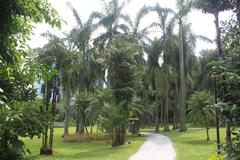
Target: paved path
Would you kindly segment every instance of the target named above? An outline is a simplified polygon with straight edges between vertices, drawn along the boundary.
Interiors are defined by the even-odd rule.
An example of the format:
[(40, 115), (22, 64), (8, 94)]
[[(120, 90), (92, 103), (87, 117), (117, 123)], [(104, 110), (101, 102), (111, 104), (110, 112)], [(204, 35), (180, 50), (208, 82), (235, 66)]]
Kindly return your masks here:
[(169, 138), (165, 136), (160, 134), (148, 133), (141, 133), (146, 136), (147, 136), (147, 140), (144, 143), (140, 148), (137, 153), (132, 156), (131, 156), (129, 160), (175, 160), (176, 154), (176, 153)]

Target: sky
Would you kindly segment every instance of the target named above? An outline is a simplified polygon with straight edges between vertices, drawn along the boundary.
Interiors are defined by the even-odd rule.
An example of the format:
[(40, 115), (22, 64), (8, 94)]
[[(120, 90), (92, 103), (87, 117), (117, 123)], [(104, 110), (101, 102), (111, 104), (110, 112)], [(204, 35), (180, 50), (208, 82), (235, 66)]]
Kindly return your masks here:
[[(102, 11), (102, 0), (48, 0), (52, 5), (58, 12), (60, 16), (67, 24), (63, 23), (61, 30), (56, 29), (52, 29), (49, 25), (45, 24), (36, 24), (33, 31), (34, 35), (31, 36), (31, 40), (29, 42), (30, 47), (34, 48), (38, 47), (42, 47), (43, 45), (47, 43), (47, 39), (41, 36), (41, 33), (48, 31), (57, 35), (62, 36), (62, 33), (66, 33), (70, 31), (75, 25), (76, 27), (76, 22), (74, 18), (71, 9), (66, 5), (69, 1), (72, 5), (78, 12), (84, 23), (88, 19), (89, 15), (94, 11)], [(215, 39), (215, 30), (214, 19), (213, 15), (207, 14), (202, 13), (201, 11), (193, 10), (188, 16), (188, 22), (191, 23), (193, 32), (197, 35), (203, 35), (213, 40)], [(133, 19), (141, 7), (145, 5), (149, 6), (153, 6), (157, 2), (161, 5), (159, 6), (175, 9), (176, 5), (176, 0), (131, 0), (129, 4), (125, 8), (123, 12), (129, 15)], [(198, 57), (199, 51), (203, 49), (214, 49), (216, 44), (210, 44), (201, 41), (197, 41), (197, 45), (195, 53)], [(152, 13), (144, 18), (141, 23), (142, 28), (147, 26), (153, 22), (157, 20), (157, 16)], [(228, 12), (224, 12), (220, 14), (220, 20), (224, 21), (225, 20), (229, 19), (232, 13)], [(159, 32), (155, 32), (151, 36), (155, 37), (159, 36)]]

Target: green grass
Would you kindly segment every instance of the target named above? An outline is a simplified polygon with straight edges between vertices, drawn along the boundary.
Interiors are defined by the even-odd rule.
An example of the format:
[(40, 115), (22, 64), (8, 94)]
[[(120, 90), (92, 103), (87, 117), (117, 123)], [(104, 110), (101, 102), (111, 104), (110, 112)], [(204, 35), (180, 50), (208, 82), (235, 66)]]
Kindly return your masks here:
[[(131, 141), (131, 144), (126, 144), (122, 146), (118, 147), (111, 147), (111, 144), (106, 141), (92, 141), (91, 143), (83, 142), (63, 142), (61, 137), (63, 132), (63, 128), (56, 128), (54, 134), (54, 156), (39, 156), (39, 152), (41, 145), (41, 139), (35, 138), (31, 140), (24, 137), (24, 142), (26, 143), (26, 147), (30, 149), (32, 153), (32, 159), (43, 160), (75, 160), (79, 159), (84, 160), (127, 160), (130, 156), (136, 152), (146, 139), (143, 137), (138, 137), (128, 136), (128, 141)], [(162, 133), (169, 137), (172, 141), (175, 149), (177, 153), (177, 160), (207, 160), (211, 155), (216, 153), (216, 147), (215, 143), (216, 135), (216, 130), (212, 128), (210, 131), (210, 137), (211, 141), (206, 141), (206, 137), (205, 130), (201, 130), (197, 128), (189, 128), (187, 132), (180, 132), (174, 131)], [(222, 127), (221, 132), (221, 142), (224, 142), (225, 131)], [(155, 130), (152, 128), (148, 128), (141, 131), (153, 132)], [(74, 128), (70, 128), (70, 133), (74, 133)]]
[[(128, 141), (131, 141), (131, 144), (126, 144), (122, 146), (118, 147), (112, 147), (110, 143), (107, 143), (107, 141), (92, 141), (91, 143), (83, 142), (63, 142), (62, 138), (61, 137), (63, 133), (63, 129), (61, 128), (56, 128), (54, 134), (54, 155), (52, 156), (40, 156), (39, 153), (41, 145), (41, 139), (34, 138), (33, 140), (25, 138), (23, 139), (26, 144), (26, 148), (30, 149), (32, 153), (32, 157), (29, 159), (46, 160), (80, 160), (78, 159), (85, 160), (126, 160), (133, 154), (134, 154), (143, 143), (145, 141), (145, 137), (138, 137), (128, 136)], [(70, 133), (74, 133), (74, 128), (70, 128)]]
[[(197, 128), (189, 128), (187, 132), (181, 132), (173, 131), (164, 133), (160, 132), (163, 134), (169, 137), (172, 141), (175, 149), (177, 153), (177, 160), (206, 160), (212, 155), (216, 153), (216, 145), (214, 141), (216, 141), (216, 130), (212, 128), (210, 130), (210, 141), (206, 141), (206, 135), (205, 130), (201, 130)], [(222, 128), (220, 131), (221, 131), (221, 143), (223, 143), (225, 138), (225, 129)], [(142, 131), (151, 131), (149, 132), (155, 131), (151, 128), (149, 129), (145, 129)]]

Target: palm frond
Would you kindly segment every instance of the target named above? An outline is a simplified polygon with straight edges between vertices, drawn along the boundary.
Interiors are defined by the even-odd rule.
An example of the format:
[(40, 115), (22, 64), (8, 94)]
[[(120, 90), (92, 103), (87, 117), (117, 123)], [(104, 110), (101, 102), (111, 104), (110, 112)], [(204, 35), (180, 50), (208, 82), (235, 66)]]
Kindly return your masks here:
[(77, 11), (72, 5), (70, 2), (67, 2), (67, 6), (72, 10), (73, 15), (76, 20), (77, 24), (81, 26), (82, 28), (83, 24), (82, 21)]

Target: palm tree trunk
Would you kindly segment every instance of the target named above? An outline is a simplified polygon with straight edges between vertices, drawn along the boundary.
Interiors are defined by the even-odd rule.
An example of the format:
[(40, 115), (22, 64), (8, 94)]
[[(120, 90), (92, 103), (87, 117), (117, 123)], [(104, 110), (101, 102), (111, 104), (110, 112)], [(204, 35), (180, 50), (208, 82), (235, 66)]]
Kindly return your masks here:
[(53, 90), (52, 105), (52, 111), (51, 109), (52, 115), (52, 119), (50, 127), (50, 131), (49, 144), (49, 149), (51, 150), (53, 149), (53, 145), (54, 131), (54, 124), (56, 109), (57, 100), (58, 96), (58, 83), (59, 85), (58, 79), (59, 81), (58, 77), (55, 77), (54, 80)]
[(231, 122), (229, 121), (227, 122), (226, 123), (226, 152), (229, 153), (232, 151), (232, 147), (231, 132)]
[(82, 110), (81, 112), (82, 116), (82, 120), (83, 128), (85, 128), (87, 134), (88, 140), (88, 142), (90, 142), (90, 138), (89, 133), (87, 127), (85, 114)]
[(68, 111), (65, 111), (65, 115), (64, 124), (64, 136), (70, 135), (69, 134), (69, 129), (68, 131), (69, 127), (69, 116)]
[(179, 129), (178, 128), (178, 82), (176, 79), (175, 84), (175, 94), (174, 101), (175, 99), (174, 103), (175, 101), (173, 108), (173, 130)]
[(221, 59), (222, 58), (223, 59), (224, 58), (222, 50), (221, 37), (221, 33), (219, 25), (219, 12), (218, 11), (214, 13), (215, 21), (216, 35), (216, 41), (217, 45), (218, 53)]
[(82, 135), (84, 132), (84, 121), (83, 116), (80, 110), (81, 109), (77, 109), (76, 118), (76, 128), (75, 133), (78, 134)]
[(237, 20), (240, 27), (240, 1), (238, 0), (236, 0), (236, 8)]
[(77, 109), (76, 114), (76, 128), (75, 133), (78, 134), (79, 133), (80, 123), (80, 111), (81, 110)]
[(168, 73), (165, 73), (165, 78), (164, 76), (166, 88), (165, 91), (165, 103), (164, 108), (165, 106), (164, 113), (164, 131), (167, 132), (169, 131), (168, 117), (169, 105), (168, 107), (169, 101), (169, 97), (168, 92), (169, 92), (168, 90), (169, 86), (168, 77)]
[(158, 89), (157, 85), (158, 86), (157, 74), (155, 74), (155, 133), (158, 133), (159, 131), (159, 111), (158, 96), (158, 92), (157, 87)]
[[(44, 92), (45, 96), (44, 94), (45, 111), (48, 112), (49, 110), (49, 105), (51, 97), (51, 80), (49, 81), (47, 81), (44, 89), (45, 90)], [(48, 131), (49, 127), (50, 126), (46, 125), (44, 132), (42, 136), (42, 147), (40, 151), (40, 154), (48, 154), (46, 153), (49, 147), (48, 144)]]
[(163, 128), (164, 124), (164, 101), (162, 98), (161, 103), (161, 104), (160, 108), (161, 106), (160, 111), (160, 121)]
[(68, 77), (68, 83), (66, 87), (65, 89), (64, 87), (65, 93), (65, 103), (66, 101), (65, 105), (66, 103), (65, 113), (64, 128), (64, 136), (68, 135), (69, 133), (68, 128), (69, 130), (69, 109), (68, 109), (70, 105), (70, 80)]
[(186, 85), (184, 75), (185, 75), (184, 66), (184, 61), (183, 38), (183, 29), (182, 22), (181, 19), (179, 23), (180, 45), (180, 56), (179, 54), (180, 60), (180, 95), (179, 99), (180, 109), (180, 118), (179, 116), (180, 124), (180, 131), (185, 131), (187, 130), (186, 123), (186, 92), (185, 94), (186, 89)]
[(209, 129), (208, 120), (206, 120), (206, 129), (207, 141), (209, 141), (210, 140), (209, 135)]
[(90, 132), (92, 135), (93, 131), (93, 124), (91, 124), (90, 128)]
[(79, 130), (79, 134), (81, 134), (85, 133), (84, 124), (84, 118), (82, 113), (80, 116), (80, 121)]

